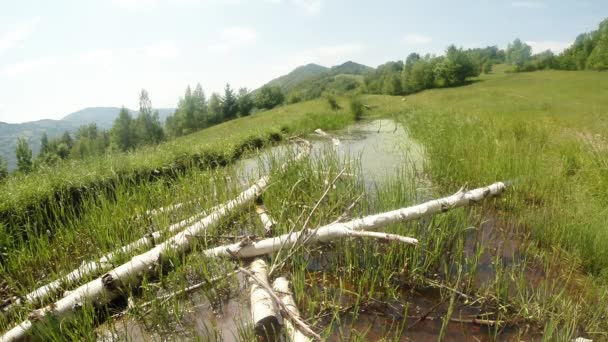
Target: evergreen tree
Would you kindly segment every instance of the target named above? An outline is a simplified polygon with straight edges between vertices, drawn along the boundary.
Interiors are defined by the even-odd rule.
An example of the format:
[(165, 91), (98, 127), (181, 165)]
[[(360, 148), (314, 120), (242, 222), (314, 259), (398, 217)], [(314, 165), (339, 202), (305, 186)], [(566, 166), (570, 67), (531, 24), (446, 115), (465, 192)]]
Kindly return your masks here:
[(113, 125), (111, 129), (111, 140), (112, 144), (117, 148), (122, 151), (126, 151), (134, 148), (135, 144), (135, 133), (133, 119), (129, 111), (123, 106), (120, 111), (118, 116), (115, 120)]
[(229, 84), (226, 84), (224, 92), (224, 96), (222, 100), (222, 115), (224, 120), (229, 120), (235, 118), (239, 110), (236, 96), (235, 95)]
[(222, 114), (222, 102), (221, 98), (217, 93), (213, 93), (210, 98), (208, 102), (208, 104), (209, 120), (210, 124), (216, 124), (220, 122), (221, 122)]
[(16, 151), (17, 167), (18, 171), (24, 173), (30, 173), (33, 169), (32, 155), (32, 151), (26, 139), (20, 136), (17, 141)]

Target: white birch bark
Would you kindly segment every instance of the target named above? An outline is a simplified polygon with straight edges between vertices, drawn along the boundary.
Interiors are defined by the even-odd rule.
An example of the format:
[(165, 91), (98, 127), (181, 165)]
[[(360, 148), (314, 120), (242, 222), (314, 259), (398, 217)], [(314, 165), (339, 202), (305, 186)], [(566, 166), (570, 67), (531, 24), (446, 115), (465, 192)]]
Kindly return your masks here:
[(350, 230), (347, 234), (352, 237), (368, 237), (382, 240), (391, 241), (396, 241), (408, 244), (418, 245), (418, 240), (414, 238), (409, 237), (405, 237), (400, 235), (378, 232), (362, 231)]
[[(59, 319), (65, 317), (80, 308), (85, 300), (101, 305), (108, 303), (124, 294), (124, 290), (135, 287), (144, 275), (153, 273), (156, 265), (161, 262), (163, 255), (168, 253), (182, 254), (189, 251), (191, 238), (201, 234), (204, 230), (219, 223), (222, 218), (252, 202), (255, 198), (259, 196), (268, 185), (269, 176), (264, 176), (237, 197), (220, 206), (208, 216), (148, 251), (142, 254), (135, 256), (128, 262), (113, 269), (101, 277), (95, 279), (79, 287), (61, 299), (45, 307), (32, 312), (31, 319), (25, 321), (8, 331), (0, 338), (0, 342), (13, 341), (19, 341), (25, 339), (32, 326), (32, 320), (42, 320), (47, 315), (51, 315)], [(310, 154), (311, 145), (303, 140), (304, 148), (296, 157), (295, 161), (302, 160)], [(285, 163), (280, 167), (282, 171), (286, 169), (289, 163)]]
[(257, 279), (257, 281), (248, 276), (248, 281), (250, 285), (251, 313), (255, 331), (257, 336), (274, 340), (280, 331), (278, 308), (274, 302), (270, 294), (262, 284), (258, 283), (258, 280), (268, 287), (268, 267), (265, 261), (260, 258), (256, 258), (250, 265), (249, 270)]
[[(16, 308), (16, 306), (28, 304), (34, 304), (36, 305), (43, 304), (45, 300), (59, 291), (63, 288), (79, 282), (84, 278), (98, 274), (112, 268), (114, 259), (119, 256), (128, 254), (145, 247), (150, 248), (162, 241), (162, 231), (155, 231), (138, 240), (133, 242), (105, 255), (97, 260), (86, 263), (67, 274), (27, 294), (23, 299), (19, 299), (4, 310), (8, 312)], [(166, 228), (166, 232), (173, 234), (177, 232), (207, 215), (206, 212), (201, 212), (187, 219), (185, 219)], [(215, 210), (215, 207), (210, 210)]]
[(330, 139), (331, 139), (332, 142), (334, 146), (337, 146), (341, 144), (340, 140), (329, 134), (319, 128), (314, 131), (316, 133), (323, 137)]
[(265, 231), (266, 236), (270, 236), (272, 234), (274, 227), (276, 223), (268, 213), (268, 211), (264, 204), (258, 204), (260, 205), (256, 205), (256, 212), (260, 218), (261, 221)]
[[(298, 309), (289, 287), (289, 282), (286, 278), (282, 277), (278, 277), (273, 283), (273, 289), (289, 312), (293, 316), (300, 318), (300, 313)], [(284, 319), (283, 324), (286, 330), (288, 339), (289, 341), (298, 342), (308, 342), (313, 341), (301, 332), (292, 324), (290, 320)]]
[(208, 257), (227, 256), (242, 258), (250, 258), (275, 252), (282, 248), (287, 250), (293, 247), (305, 238), (309, 243), (322, 242), (329, 242), (349, 235), (350, 231), (375, 230), (393, 223), (409, 221), (425, 216), (448, 211), (453, 208), (465, 206), (482, 200), (487, 197), (499, 195), (507, 188), (504, 183), (498, 182), (489, 186), (464, 192), (459, 192), (451, 196), (429, 201), (421, 204), (392, 211), (372, 215), (346, 222), (337, 222), (312, 230), (295, 232), (254, 242), (244, 246), (238, 243), (212, 248), (204, 252)]

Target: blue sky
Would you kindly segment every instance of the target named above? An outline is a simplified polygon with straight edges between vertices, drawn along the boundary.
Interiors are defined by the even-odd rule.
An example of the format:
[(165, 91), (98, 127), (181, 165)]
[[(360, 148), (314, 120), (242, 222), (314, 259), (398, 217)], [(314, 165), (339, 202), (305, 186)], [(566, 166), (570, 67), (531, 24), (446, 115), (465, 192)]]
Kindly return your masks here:
[(3, 0), (0, 4), (0, 122), (20, 122), (46, 118), (58, 118), (88, 106), (127, 106), (136, 109), (139, 89), (147, 88), (155, 107), (174, 107), (186, 86), (200, 82), (207, 93), (221, 91), (226, 81), (235, 87), (255, 88), (301, 64), (316, 63), (329, 66), (352, 60), (372, 66), (391, 60), (403, 59), (411, 52), (440, 54), (451, 43), (467, 48), (494, 45), (502, 47), (517, 37), (530, 43), (537, 52), (549, 48), (559, 52), (573, 41), (579, 33), (595, 29), (601, 20), (608, 16), (608, 0), (568, 0), (355, 1), (337, 0), (95, 0), (13, 1)]

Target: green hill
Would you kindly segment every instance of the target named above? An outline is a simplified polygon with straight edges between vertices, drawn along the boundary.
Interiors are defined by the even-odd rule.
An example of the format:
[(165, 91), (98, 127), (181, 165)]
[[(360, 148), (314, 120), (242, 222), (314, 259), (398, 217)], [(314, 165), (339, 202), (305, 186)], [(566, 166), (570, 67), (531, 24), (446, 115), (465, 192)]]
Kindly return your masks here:
[[(296, 89), (300, 90), (321, 84), (327, 84), (337, 81), (334, 79), (326, 79), (341, 75), (361, 75), (375, 69), (352, 61), (348, 61), (344, 63), (329, 68), (315, 64), (310, 64), (298, 67), (289, 73), (266, 83), (269, 86), (278, 86), (286, 95)], [(305, 99), (311, 99), (309, 96)], [(338, 85), (337, 89), (341, 88)]]
[(302, 82), (321, 77), (327, 74), (330, 69), (316, 64), (309, 64), (302, 66), (298, 67), (289, 73), (285, 75), (279, 77), (268, 82), (266, 85), (272, 86), (276, 86), (280, 87), (283, 92), (288, 92), (297, 85)]

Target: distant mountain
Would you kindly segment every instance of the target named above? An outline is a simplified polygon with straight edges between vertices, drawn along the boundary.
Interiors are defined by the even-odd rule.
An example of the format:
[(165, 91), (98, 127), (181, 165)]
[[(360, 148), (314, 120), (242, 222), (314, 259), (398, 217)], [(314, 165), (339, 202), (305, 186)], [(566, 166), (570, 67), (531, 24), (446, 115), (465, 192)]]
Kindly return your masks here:
[(344, 74), (357, 75), (362, 75), (372, 70), (373, 72), (374, 68), (361, 64), (352, 61), (348, 61), (340, 65), (334, 66), (329, 70), (332, 75)]
[(266, 85), (273, 86), (279, 86), (284, 92), (288, 92), (292, 89), (298, 84), (302, 82), (319, 78), (327, 74), (330, 69), (326, 67), (311, 63), (303, 66), (298, 67), (289, 73), (285, 75), (279, 77), (268, 82)]
[(368, 66), (351, 61), (344, 62), (345, 63), (328, 68), (317, 64), (309, 64), (298, 67), (289, 73), (272, 80), (265, 85), (278, 86), (287, 94), (304, 84), (309, 84), (320, 81), (323, 82), (322, 79), (333, 76), (342, 75), (362, 75), (365, 73), (374, 69)]
[[(50, 139), (60, 136), (66, 131), (73, 133), (77, 131), (78, 127), (88, 124), (95, 123), (100, 129), (110, 129), (120, 110), (118, 107), (93, 107), (86, 108), (70, 114), (59, 120), (52, 120), (48, 119), (15, 124), (0, 122), (0, 155), (9, 162), (9, 169), (13, 170), (16, 166), (15, 150), (16, 142), (19, 137), (23, 137), (27, 139), (35, 157), (38, 153), (40, 148), (40, 139), (45, 132)], [(158, 108), (161, 123), (169, 116), (176, 110), (172, 108)], [(133, 116), (137, 116), (137, 111), (129, 110)]]

